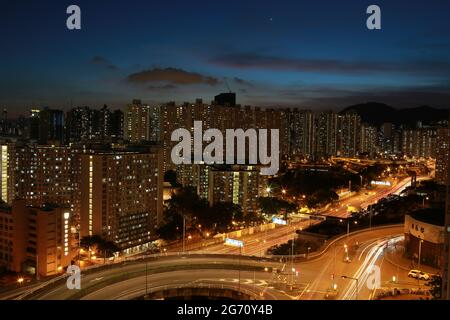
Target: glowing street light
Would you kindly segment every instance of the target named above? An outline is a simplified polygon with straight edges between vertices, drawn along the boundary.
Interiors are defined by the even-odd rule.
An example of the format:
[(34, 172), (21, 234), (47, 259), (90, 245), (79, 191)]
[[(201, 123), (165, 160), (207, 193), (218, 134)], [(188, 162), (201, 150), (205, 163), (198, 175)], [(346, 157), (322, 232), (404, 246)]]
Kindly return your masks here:
[(17, 281), (20, 285), (23, 284), (24, 280), (24, 279), (25, 278), (21, 277), (17, 279)]
[(358, 300), (358, 290), (359, 292), (358, 286), (359, 280), (360, 279), (351, 277), (343, 275), (340, 277), (343, 279), (347, 279), (352, 280), (356, 282), (356, 300)]

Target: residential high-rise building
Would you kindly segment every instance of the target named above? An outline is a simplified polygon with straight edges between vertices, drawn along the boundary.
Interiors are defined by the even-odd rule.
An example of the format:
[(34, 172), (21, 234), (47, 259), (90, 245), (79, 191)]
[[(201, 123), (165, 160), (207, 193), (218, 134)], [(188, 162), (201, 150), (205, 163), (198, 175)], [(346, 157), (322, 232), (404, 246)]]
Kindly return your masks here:
[(450, 154), (450, 128), (438, 128), (437, 131), (436, 154), (436, 161), (435, 178), (436, 182), (441, 184), (446, 185), (447, 181), (447, 176), (449, 168), (448, 167), (449, 161), (448, 161)]
[(354, 157), (358, 156), (360, 145), (361, 119), (359, 115), (355, 113), (347, 113), (338, 116), (338, 132), (337, 136), (338, 152), (339, 155), (345, 157)]
[(131, 104), (127, 105), (124, 112), (124, 138), (128, 141), (134, 143), (138, 143), (148, 141), (150, 141), (150, 107), (147, 105), (143, 105), (140, 100), (134, 100)]
[(402, 141), (402, 150), (403, 154), (410, 157), (421, 158), (435, 158), (436, 154), (436, 129), (424, 128), (418, 129), (407, 129), (403, 130)]
[(52, 205), (48, 205), (41, 207), (32, 207), (26, 206), (24, 200), (13, 200), (12, 205), (0, 204), (0, 265), (5, 266), (9, 270), (15, 272), (21, 272), (40, 275), (44, 277), (59, 274), (64, 272), (64, 268), (71, 264), (71, 260), (74, 256), (76, 252), (71, 245), (71, 231), (69, 226), (71, 217), (70, 212), (60, 207)]
[(26, 205), (38, 207), (51, 203), (63, 207), (68, 208), (72, 211), (76, 210), (77, 200), (76, 202), (77, 183), (76, 176), (79, 165), (76, 155), (77, 151), (69, 147), (48, 146), (18, 143), (1, 144), (1, 150), (0, 167), (2, 180), (1, 183), (1, 199), (10, 205), (14, 199), (25, 199)]
[(162, 137), (161, 128), (161, 106), (151, 106), (149, 109), (149, 141), (156, 142), (160, 142)]
[(118, 139), (122, 139), (124, 134), (124, 115), (122, 110), (117, 109), (112, 112), (110, 116), (110, 123), (111, 137), (114, 138)]
[(162, 153), (159, 147), (149, 147), (144, 150), (120, 150), (98, 151), (80, 155), (81, 161), (80, 190), (80, 216), (81, 236), (100, 235), (116, 243), (122, 251), (127, 252), (142, 249), (158, 237), (155, 231), (162, 218), (162, 194), (163, 190)]
[(33, 120), (37, 120), (35, 118), (37, 115), (38, 123), (38, 135), (37, 139), (40, 144), (59, 143), (61, 144), (64, 143), (64, 113), (62, 110), (58, 110), (52, 109), (46, 107), (38, 112), (32, 112), (32, 116)]
[(92, 141), (91, 140), (107, 142), (122, 137), (123, 123), (122, 111), (118, 110), (111, 112), (105, 104), (100, 110), (92, 109), (88, 107), (82, 107), (74, 108), (67, 112), (66, 119), (66, 142)]
[(366, 154), (369, 158), (374, 158), (377, 154), (379, 150), (378, 149), (378, 132), (377, 128), (366, 124), (362, 124), (361, 127), (360, 150), (362, 154)]
[(338, 115), (335, 113), (330, 111), (328, 112), (322, 112), (318, 114), (315, 120), (314, 141), (315, 148), (314, 157), (316, 159), (323, 157), (335, 156), (337, 153), (337, 143), (338, 121)]
[(29, 131), (28, 135), (29, 139), (36, 141), (40, 140), (39, 139), (39, 123), (40, 113), (40, 109), (34, 108), (36, 109), (31, 109), (30, 113), (29, 122)]
[(379, 145), (380, 153), (385, 156), (397, 155), (401, 154), (403, 149), (402, 134), (402, 128), (398, 127), (392, 123), (384, 123), (380, 126), (378, 144)]
[(285, 110), (287, 120), (288, 134), (287, 140), (288, 146), (288, 152), (287, 152), (289, 156), (299, 156), (303, 158), (309, 158), (313, 156), (314, 116), (311, 110), (304, 110), (295, 109), (291, 110)]
[[(446, 300), (450, 300), (450, 165), (449, 167), (450, 160), (450, 156), (447, 158), (447, 175), (446, 182), (447, 190), (445, 212), (444, 245), (444, 253), (443, 266), (441, 271), (442, 277), (442, 299)], [(446, 151), (450, 155), (450, 150)]]
[[(257, 213), (259, 209), (258, 199), (260, 195), (261, 185), (266, 183), (266, 177), (259, 175), (259, 168), (252, 166), (243, 166), (235, 165), (233, 166), (210, 166), (208, 172), (207, 170), (208, 176), (207, 181), (209, 185), (208, 188), (208, 202), (212, 205), (219, 202), (230, 202), (240, 206), (242, 209), (244, 215), (247, 214)], [(199, 182), (203, 182), (207, 179), (204, 177), (199, 179)], [(207, 172), (205, 171), (200, 173), (203, 174)]]
[(221, 106), (225, 106), (234, 107), (236, 104), (236, 93), (229, 92), (227, 93), (222, 93), (214, 97), (214, 103), (217, 105)]
[(72, 142), (85, 141), (92, 139), (97, 136), (98, 132), (98, 123), (99, 121), (98, 112), (87, 107), (78, 107), (74, 108), (67, 112), (66, 119), (66, 138), (68, 142)]
[(8, 133), (8, 113), (6, 109), (3, 109), (3, 110), (0, 117), (0, 135), (7, 135)]

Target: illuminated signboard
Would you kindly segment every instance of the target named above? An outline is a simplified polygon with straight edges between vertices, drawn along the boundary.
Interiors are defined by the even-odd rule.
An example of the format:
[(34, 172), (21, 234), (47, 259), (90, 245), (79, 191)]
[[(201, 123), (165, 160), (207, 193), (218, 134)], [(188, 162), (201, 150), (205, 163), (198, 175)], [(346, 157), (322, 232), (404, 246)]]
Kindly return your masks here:
[(286, 225), (288, 223), (284, 220), (279, 218), (273, 217), (272, 222), (276, 224), (282, 225)]
[(226, 238), (225, 241), (225, 245), (237, 247), (243, 247), (244, 245), (243, 241), (233, 239), (229, 238)]
[(391, 186), (391, 182), (387, 181), (371, 181), (371, 184), (374, 185), (389, 186)]

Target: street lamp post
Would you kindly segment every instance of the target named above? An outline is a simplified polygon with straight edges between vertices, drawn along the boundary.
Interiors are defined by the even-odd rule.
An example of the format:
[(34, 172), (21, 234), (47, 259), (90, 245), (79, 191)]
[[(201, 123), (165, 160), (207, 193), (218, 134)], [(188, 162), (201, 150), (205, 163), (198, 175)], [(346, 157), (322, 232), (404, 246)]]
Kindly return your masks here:
[(422, 244), (424, 240), (421, 239), (419, 242), (419, 247), (418, 262), (418, 270), (420, 271), (421, 258)]
[(424, 208), (425, 206), (425, 200), (429, 200), (429, 197), (423, 197), (422, 207)]
[(347, 220), (347, 240), (349, 236), (349, 228), (350, 222), (351, 221)]
[(357, 278), (349, 277), (344, 275), (340, 277), (343, 279), (347, 279), (352, 280), (356, 282), (356, 300), (358, 300), (358, 295), (359, 287), (358, 282), (359, 284), (359, 279)]
[(81, 268), (81, 229), (79, 226), (78, 233), (78, 263)]
[(239, 272), (238, 279), (239, 277), (238, 291), (241, 292), (240, 289), (241, 291), (241, 260), (242, 250), (242, 246), (240, 246), (239, 249), (240, 249), (239, 258)]
[(295, 233), (294, 236), (292, 240), (291, 257), (291, 263), (292, 279), (292, 284), (293, 282), (294, 264), (294, 247), (295, 237)]
[(227, 238), (225, 240), (225, 245), (231, 246), (234, 247), (239, 247), (238, 266), (238, 290), (240, 293), (241, 283), (241, 263), (242, 249), (244, 245), (244, 243), (243, 241)]
[(148, 262), (146, 262), (146, 296), (148, 293), (148, 278), (147, 280), (148, 276)]
[(183, 214), (183, 250), (182, 248), (183, 255), (185, 252), (185, 230), (186, 222), (186, 218)]

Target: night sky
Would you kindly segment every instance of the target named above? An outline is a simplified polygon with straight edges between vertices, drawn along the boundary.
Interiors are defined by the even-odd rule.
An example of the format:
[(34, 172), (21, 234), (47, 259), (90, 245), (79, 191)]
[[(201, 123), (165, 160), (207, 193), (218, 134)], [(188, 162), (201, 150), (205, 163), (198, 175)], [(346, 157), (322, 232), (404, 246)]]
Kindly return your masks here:
[[(0, 108), (5, 108), (13, 114), (24, 113), (32, 106), (46, 106), (67, 109), (72, 105), (99, 107), (106, 104), (114, 108), (123, 106), (135, 97), (149, 103), (172, 101), (181, 102), (202, 98), (209, 102), (216, 93), (228, 91), (227, 85), (238, 94), (238, 103), (265, 106), (297, 106), (316, 110), (339, 109), (351, 104), (373, 101), (382, 102), (401, 108), (426, 104), (437, 107), (450, 107), (450, 0), (412, 1), (323, 1), (212, 0), (206, 1), (105, 1), (95, 0), (19, 1), (1, 4), (0, 11)], [(82, 30), (72, 32), (66, 28), (66, 7), (71, 4), (80, 5), (82, 13)], [(372, 4), (380, 5), (382, 12), (382, 30), (369, 31), (366, 27), (366, 8)]]

